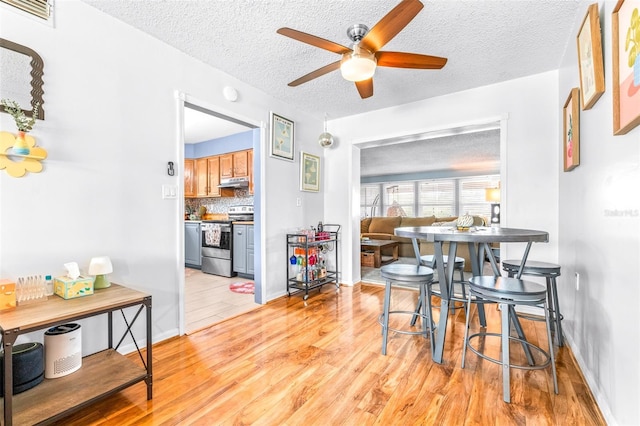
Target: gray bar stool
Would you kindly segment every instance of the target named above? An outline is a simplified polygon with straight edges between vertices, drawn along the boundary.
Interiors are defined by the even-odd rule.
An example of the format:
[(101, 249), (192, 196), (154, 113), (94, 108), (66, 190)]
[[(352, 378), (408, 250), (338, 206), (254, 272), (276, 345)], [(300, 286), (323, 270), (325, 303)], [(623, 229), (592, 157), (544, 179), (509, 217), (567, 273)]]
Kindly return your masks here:
[[(563, 346), (563, 336), (561, 324), (563, 317), (560, 312), (560, 308), (557, 291), (556, 277), (561, 276), (561, 266), (556, 264), (531, 260), (527, 260), (521, 275), (542, 277), (546, 278), (546, 284), (549, 297), (549, 308), (551, 315), (558, 346)], [(503, 270), (507, 272), (509, 277), (514, 277), (518, 274), (522, 260), (506, 260), (502, 262)], [(531, 317), (526, 317), (530, 319), (536, 319)]]
[[(430, 304), (426, 302), (430, 296), (430, 284), (433, 278), (433, 269), (424, 266), (407, 264), (394, 264), (385, 265), (381, 269), (381, 277), (386, 280), (383, 308), (383, 313), (379, 316), (378, 321), (382, 327), (382, 354), (386, 356), (386, 350), (389, 330), (395, 331), (399, 333), (415, 335), (421, 334), (429, 338), (432, 354), (434, 349), (433, 333)], [(419, 299), (422, 303), (422, 312), (416, 313), (413, 311), (390, 310), (391, 290), (394, 283), (419, 287)], [(417, 315), (422, 318), (422, 331), (412, 331), (389, 328), (389, 316), (392, 314), (404, 314)]]
[[(467, 284), (464, 278), (465, 259), (456, 255), (454, 265), (454, 271), (458, 271), (460, 276), (460, 280), (454, 280), (450, 300), (466, 303), (466, 291), (465, 287)], [(435, 256), (433, 255), (424, 255), (420, 257), (420, 264), (435, 270), (437, 266)], [(441, 293), (439, 287), (439, 280), (434, 280), (431, 284), (431, 294), (439, 297)], [(422, 305), (419, 299), (415, 310), (415, 314), (411, 321), (411, 325), (414, 326)], [(446, 269), (448, 262), (448, 256), (444, 254), (443, 258), (444, 268)], [(453, 302), (450, 308), (451, 313), (455, 313), (456, 306)]]
[[(503, 385), (503, 398), (505, 402), (510, 402), (510, 367), (529, 370), (546, 368), (551, 363), (555, 394), (558, 394), (558, 387), (551, 327), (546, 288), (542, 285), (537, 283), (509, 277), (481, 276), (474, 276), (469, 281), (469, 291), (467, 307), (467, 314), (462, 357), (462, 368), (464, 368), (467, 347), (479, 356), (489, 361), (502, 365)], [(545, 309), (545, 318), (548, 342), (548, 352), (537, 346), (525, 340), (523, 334), (519, 337), (510, 337), (510, 324), (513, 320), (515, 327), (520, 329), (514, 306), (521, 305), (537, 306), (541, 304)], [(477, 298), (476, 302), (498, 303), (501, 311), (501, 333), (481, 332), (469, 335), (469, 320), (472, 295)], [(501, 359), (495, 359), (484, 354), (470, 344), (471, 339), (483, 336), (501, 336)], [(516, 365), (510, 363), (510, 339), (521, 343), (530, 365)], [(541, 354), (545, 360), (541, 363), (536, 365), (531, 355), (531, 348)]]

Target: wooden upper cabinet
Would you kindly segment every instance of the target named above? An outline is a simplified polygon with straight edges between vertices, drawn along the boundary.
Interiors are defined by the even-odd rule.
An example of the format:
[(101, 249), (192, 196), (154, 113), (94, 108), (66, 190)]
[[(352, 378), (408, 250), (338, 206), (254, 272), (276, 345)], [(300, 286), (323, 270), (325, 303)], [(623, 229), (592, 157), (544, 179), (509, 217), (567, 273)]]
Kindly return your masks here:
[(208, 158), (200, 158), (195, 161), (196, 190), (196, 197), (204, 197), (208, 196), (209, 187)]
[(195, 161), (192, 159), (185, 159), (184, 172), (184, 197), (196, 197), (196, 186), (195, 165)]
[(221, 196), (220, 189), (218, 186), (220, 182), (219, 171), (219, 157), (215, 156), (216, 157), (206, 157), (195, 160), (196, 192), (196, 197), (217, 197)]
[(197, 159), (185, 159), (185, 197), (226, 197), (234, 195), (234, 190), (229, 188), (223, 189), (218, 187), (222, 178), (241, 177), (250, 177), (249, 189), (249, 193), (253, 195), (253, 150), (246, 150), (217, 156), (206, 157)]
[(249, 172), (248, 151), (242, 151), (233, 153), (233, 167), (234, 177), (249, 177)]
[(209, 196), (214, 197), (221, 197), (221, 190), (218, 186), (220, 183), (220, 157), (216, 156), (214, 157), (209, 157), (207, 161), (208, 161), (209, 187)]
[(248, 172), (249, 176), (249, 192), (250, 194), (254, 194), (254, 183), (253, 162), (253, 150), (248, 150), (247, 153)]
[(228, 153), (230, 154), (225, 154), (220, 156), (220, 178), (229, 178), (234, 177), (233, 170), (233, 153)]
[(220, 178), (245, 177), (249, 176), (248, 150), (225, 154), (220, 156)]

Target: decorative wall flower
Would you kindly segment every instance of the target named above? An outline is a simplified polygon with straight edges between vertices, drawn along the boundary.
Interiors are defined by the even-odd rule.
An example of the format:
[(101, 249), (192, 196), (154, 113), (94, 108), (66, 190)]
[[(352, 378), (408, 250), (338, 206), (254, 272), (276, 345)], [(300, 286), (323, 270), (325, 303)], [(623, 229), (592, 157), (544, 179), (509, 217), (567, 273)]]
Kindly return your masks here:
[(25, 135), (25, 140), (30, 150), (30, 155), (22, 157), (12, 156), (7, 151), (13, 147), (17, 138), (11, 133), (7, 132), (0, 132), (0, 170), (6, 169), (9, 175), (15, 177), (22, 177), (28, 172), (37, 173), (41, 171), (43, 167), (41, 161), (47, 157), (47, 153), (45, 149), (35, 146), (35, 139), (29, 135)]

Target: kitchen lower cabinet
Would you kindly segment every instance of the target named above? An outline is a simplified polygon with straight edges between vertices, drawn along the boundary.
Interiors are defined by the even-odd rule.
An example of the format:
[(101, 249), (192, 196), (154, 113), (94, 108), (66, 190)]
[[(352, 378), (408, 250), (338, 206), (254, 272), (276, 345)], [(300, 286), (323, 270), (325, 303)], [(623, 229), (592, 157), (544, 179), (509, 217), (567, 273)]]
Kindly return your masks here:
[(233, 242), (233, 271), (243, 276), (253, 278), (254, 272), (254, 225), (244, 224), (233, 224), (233, 233), (234, 237)]
[(185, 266), (195, 268), (201, 268), (202, 239), (201, 226), (200, 222), (185, 222)]

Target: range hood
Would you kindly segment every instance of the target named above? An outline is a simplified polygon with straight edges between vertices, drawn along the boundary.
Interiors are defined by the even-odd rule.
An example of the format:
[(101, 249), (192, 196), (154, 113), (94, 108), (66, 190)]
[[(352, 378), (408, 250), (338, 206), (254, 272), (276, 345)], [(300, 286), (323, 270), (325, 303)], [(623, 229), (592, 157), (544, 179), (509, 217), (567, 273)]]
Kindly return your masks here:
[(249, 177), (234, 177), (232, 178), (225, 178), (221, 179), (220, 184), (217, 186), (220, 188), (247, 188), (249, 184)]

